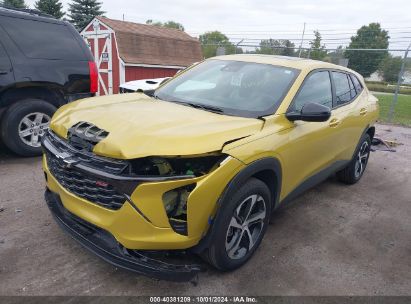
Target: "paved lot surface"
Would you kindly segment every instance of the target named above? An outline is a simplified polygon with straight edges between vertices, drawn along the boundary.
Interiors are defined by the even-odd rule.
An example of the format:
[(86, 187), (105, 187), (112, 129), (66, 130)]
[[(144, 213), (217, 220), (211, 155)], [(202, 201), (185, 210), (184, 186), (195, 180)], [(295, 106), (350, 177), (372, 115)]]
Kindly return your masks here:
[(405, 145), (397, 147), (397, 153), (383, 152), (373, 152), (366, 172), (360, 184), (348, 187), (340, 184), (332, 178), (304, 194), (290, 207), (274, 215), (272, 223), (260, 248), (249, 263), (237, 271), (230, 273), (222, 273), (212, 270), (200, 275), (198, 287), (188, 283), (173, 283), (149, 279), (116, 268), (102, 261), (79, 246), (59, 229), (51, 217), (43, 200), (44, 185), (40, 159), (22, 159), (0, 151), (0, 208), (5, 208), (0, 213), (0, 295), (151, 295), (155, 294), (186, 295), (411, 295), (411, 129), (380, 125), (377, 132), (385, 139), (395, 139)]

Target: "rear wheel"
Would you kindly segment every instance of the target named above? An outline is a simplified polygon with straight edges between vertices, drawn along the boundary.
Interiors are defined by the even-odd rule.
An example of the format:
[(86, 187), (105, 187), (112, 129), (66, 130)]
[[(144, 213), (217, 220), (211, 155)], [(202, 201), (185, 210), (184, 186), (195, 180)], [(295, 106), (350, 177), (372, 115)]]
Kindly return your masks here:
[(211, 241), (211, 245), (204, 254), (207, 261), (215, 267), (220, 270), (226, 271), (235, 269), (243, 265), (253, 254), (260, 244), (268, 225), (269, 217), (271, 213), (271, 203), (270, 192), (266, 184), (257, 179), (252, 178), (239, 188), (235, 195), (227, 200), (222, 202), (220, 213), (215, 223), (214, 230), (219, 231)]
[(9, 107), (4, 114), (1, 124), (1, 136), (3, 141), (8, 148), (19, 155), (26, 156), (35, 156), (41, 154), (41, 138), (48, 129), (50, 122), (52, 116), (56, 110), (54, 106), (44, 101), (36, 99), (27, 99), (17, 102)]
[(354, 157), (348, 165), (342, 170), (337, 173), (337, 178), (342, 182), (348, 184), (353, 184), (358, 182), (361, 178), (366, 168), (368, 161), (370, 153), (371, 145), (371, 139), (369, 135), (365, 134), (361, 140), (359, 145), (355, 153)]

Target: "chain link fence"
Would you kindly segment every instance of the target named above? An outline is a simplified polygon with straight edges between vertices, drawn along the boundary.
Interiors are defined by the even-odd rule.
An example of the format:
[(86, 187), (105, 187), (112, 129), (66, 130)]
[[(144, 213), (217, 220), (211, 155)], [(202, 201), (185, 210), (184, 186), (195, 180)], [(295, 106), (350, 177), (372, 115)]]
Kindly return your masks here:
[(207, 49), (208, 54), (214, 49), (216, 55), (247, 53), (250, 54), (258, 54), (275, 55), (296, 57), (312, 59), (324, 61), (351, 68), (364, 76), (368, 89), (379, 99), (380, 109), (380, 121), (386, 123), (391, 123), (411, 126), (411, 54), (408, 50), (411, 45), (406, 49), (367, 49), (329, 48), (310, 48), (304, 47), (286, 46), (286, 40), (266, 40), (266, 43), (252, 44), (240, 41), (236, 43), (232, 43), (227, 46), (215, 44), (202, 45), (203, 49)]

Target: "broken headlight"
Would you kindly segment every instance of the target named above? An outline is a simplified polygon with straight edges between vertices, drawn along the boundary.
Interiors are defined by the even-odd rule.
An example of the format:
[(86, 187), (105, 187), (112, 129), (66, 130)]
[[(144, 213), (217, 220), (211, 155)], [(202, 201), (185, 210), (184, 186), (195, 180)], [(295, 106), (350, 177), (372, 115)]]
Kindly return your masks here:
[(209, 155), (194, 157), (148, 157), (134, 160), (131, 162), (130, 173), (141, 176), (177, 176), (188, 175), (201, 176), (207, 174), (217, 167), (228, 156), (223, 154), (218, 154), (216, 155)]
[[(196, 177), (204, 175), (216, 169), (228, 156), (224, 154), (209, 154), (204, 156), (192, 157), (149, 157), (137, 159), (130, 162), (130, 174), (139, 176), (154, 177), (174, 177), (191, 176)], [(162, 199), (163, 203), (170, 225), (176, 233), (183, 235), (188, 235), (187, 226), (187, 203), (189, 195), (195, 189), (196, 183), (188, 185), (170, 190), (163, 194)]]

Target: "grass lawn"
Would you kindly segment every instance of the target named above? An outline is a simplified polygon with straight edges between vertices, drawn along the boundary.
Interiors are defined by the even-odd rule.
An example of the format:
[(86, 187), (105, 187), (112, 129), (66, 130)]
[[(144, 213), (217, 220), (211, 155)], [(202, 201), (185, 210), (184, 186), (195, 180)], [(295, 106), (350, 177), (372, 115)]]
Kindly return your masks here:
[[(407, 126), (411, 126), (411, 95), (398, 95), (398, 101), (395, 108), (393, 119), (392, 123), (397, 124), (405, 125)], [(380, 122), (388, 122), (388, 117), (390, 106), (393, 100), (393, 94), (381, 94), (375, 93), (374, 95), (379, 99), (380, 111)]]

